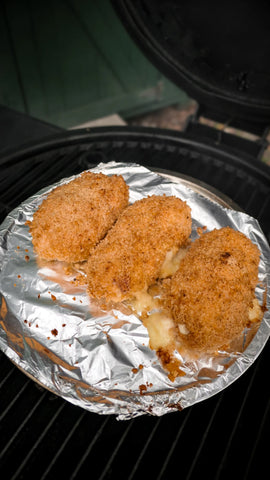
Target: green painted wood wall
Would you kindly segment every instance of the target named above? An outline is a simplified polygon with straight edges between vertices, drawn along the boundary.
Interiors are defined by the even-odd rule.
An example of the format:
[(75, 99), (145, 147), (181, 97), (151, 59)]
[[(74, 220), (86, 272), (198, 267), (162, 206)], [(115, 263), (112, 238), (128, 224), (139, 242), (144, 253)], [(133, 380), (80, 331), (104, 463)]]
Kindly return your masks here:
[(173, 103), (184, 104), (189, 100), (185, 94), (165, 78), (161, 74), (144, 56), (129, 37), (114, 11), (109, 0), (1, 0), (0, 5), (0, 104), (4, 105), (57, 125), (67, 128), (91, 120), (115, 113), (128, 117)]

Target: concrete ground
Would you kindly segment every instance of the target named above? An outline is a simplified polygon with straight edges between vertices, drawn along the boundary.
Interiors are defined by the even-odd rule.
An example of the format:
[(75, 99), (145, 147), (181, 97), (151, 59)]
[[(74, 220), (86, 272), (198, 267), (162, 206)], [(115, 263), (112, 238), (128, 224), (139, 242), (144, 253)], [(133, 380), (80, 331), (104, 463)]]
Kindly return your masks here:
[[(175, 106), (170, 106), (130, 120), (127, 124), (134, 125), (140, 125), (150, 127), (161, 128), (165, 128), (182, 131), (186, 124), (188, 117), (193, 114), (196, 110), (196, 102), (191, 102), (187, 107), (183, 108)], [(238, 134), (250, 139), (254, 136), (248, 134), (244, 132), (240, 132), (231, 128), (226, 128), (223, 130), (233, 133)], [(264, 162), (270, 166), (270, 144), (265, 151), (262, 160)], [(223, 129), (225, 125), (218, 124), (214, 124), (215, 128)], [(270, 141), (270, 133), (267, 138), (268, 144)], [(214, 123), (205, 121), (205, 123)]]
[[(183, 107), (173, 105), (136, 117), (126, 120), (123, 119), (120, 115), (116, 114), (111, 115), (84, 123), (72, 128), (87, 128), (103, 126), (122, 125), (129, 125), (168, 129), (183, 131), (189, 116), (195, 113), (197, 107), (196, 103), (191, 101), (187, 106)], [(224, 129), (224, 125), (208, 121), (203, 119), (203, 121), (219, 129), (244, 136), (244, 137), (252, 139), (253, 136), (244, 132), (235, 130), (226, 126)], [(264, 162), (270, 166), (270, 144), (265, 151), (262, 160)], [(269, 143), (270, 141), (270, 133), (267, 138)]]

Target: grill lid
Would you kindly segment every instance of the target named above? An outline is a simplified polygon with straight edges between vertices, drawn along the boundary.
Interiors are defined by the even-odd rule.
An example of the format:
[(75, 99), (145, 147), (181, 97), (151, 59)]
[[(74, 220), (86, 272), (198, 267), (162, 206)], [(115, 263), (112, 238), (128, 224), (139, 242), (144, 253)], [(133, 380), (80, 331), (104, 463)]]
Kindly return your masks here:
[(125, 27), (150, 60), (159, 70), (200, 104), (217, 113), (245, 123), (263, 126), (270, 124), (270, 65), (268, 60), (270, 56), (270, 39), (268, 22), (270, 10), (269, 2), (261, 2), (259, 7), (255, 0), (248, 2), (242, 0), (217, 2), (213, 0), (202, 2), (194, 0), (139, 0), (135, 2), (128, 0), (111, 0)]

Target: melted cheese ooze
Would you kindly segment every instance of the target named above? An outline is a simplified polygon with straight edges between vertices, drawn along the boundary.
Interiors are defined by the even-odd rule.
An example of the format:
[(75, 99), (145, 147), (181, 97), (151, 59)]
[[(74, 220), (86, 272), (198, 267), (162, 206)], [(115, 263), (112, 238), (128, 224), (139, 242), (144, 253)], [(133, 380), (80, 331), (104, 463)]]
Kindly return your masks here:
[(154, 350), (164, 349), (171, 345), (175, 342), (175, 326), (173, 320), (169, 317), (165, 316), (164, 313), (158, 312), (150, 314), (144, 321), (144, 324), (148, 330), (150, 342), (150, 348)]
[[(181, 347), (177, 333), (178, 328), (180, 335), (188, 335), (189, 331), (184, 324), (175, 325), (173, 319), (169, 316), (168, 312), (163, 310), (160, 304), (158, 287), (152, 287), (146, 292), (138, 292), (135, 299), (130, 302), (129, 305), (141, 319), (148, 331), (149, 337), (149, 344), (150, 348), (162, 354), (167, 353), (171, 359), (169, 363), (163, 366), (170, 372), (169, 378), (174, 379), (175, 377), (183, 374), (180, 368), (181, 364), (173, 359), (173, 351), (177, 350), (181, 352)], [(187, 248), (182, 248), (176, 252), (172, 251), (168, 252), (160, 272), (160, 278), (166, 278), (172, 276), (178, 269), (181, 261), (187, 252)], [(248, 318), (251, 323), (258, 322), (263, 317), (262, 309), (257, 298), (254, 298), (252, 308), (249, 309)]]
[(131, 305), (132, 309), (139, 315), (141, 315), (144, 313), (150, 312), (158, 308), (159, 308), (158, 302), (149, 293), (145, 292), (139, 292), (136, 294), (136, 298), (132, 300)]
[(178, 269), (181, 261), (184, 257), (186, 255), (187, 249), (188, 248), (181, 248), (177, 251), (172, 250), (168, 252), (167, 251), (166, 257), (161, 268), (160, 273), (160, 278), (166, 278), (173, 275)]
[(254, 298), (253, 300), (253, 304), (252, 308), (249, 309), (249, 321), (253, 323), (258, 321), (262, 318), (263, 314), (262, 308), (261, 307), (257, 298)]
[[(165, 349), (170, 346), (174, 346), (176, 337), (174, 321), (161, 309), (157, 292), (150, 289), (146, 292), (138, 292), (135, 299), (132, 300), (131, 305), (132, 309), (141, 317), (144, 324), (148, 331), (150, 348), (154, 350)], [(166, 278), (174, 274), (178, 269), (181, 261), (185, 255), (187, 250), (186, 248), (182, 248), (177, 251), (173, 250), (167, 252), (166, 257), (160, 271), (160, 278)]]

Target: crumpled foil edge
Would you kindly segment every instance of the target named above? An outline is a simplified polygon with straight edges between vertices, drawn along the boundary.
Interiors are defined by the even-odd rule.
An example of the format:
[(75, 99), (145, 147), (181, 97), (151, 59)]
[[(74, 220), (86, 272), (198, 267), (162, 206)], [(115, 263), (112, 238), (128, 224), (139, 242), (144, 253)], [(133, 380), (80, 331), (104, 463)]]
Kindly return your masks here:
[[(29, 231), (25, 224), (25, 220), (31, 220), (34, 211), (51, 189), (76, 177), (71, 177), (41, 190), (24, 202), (7, 216), (0, 228), (0, 348), (22, 371), (46, 388), (70, 402), (92, 412), (103, 414), (116, 414), (118, 419), (129, 419), (144, 414), (161, 416), (168, 412), (180, 410), (215, 395), (239, 378), (256, 359), (267, 342), (270, 332), (270, 319), (267, 311), (254, 338), (244, 351), (235, 355), (235, 361), (225, 356), (223, 365), (230, 364), (226, 370), (217, 367), (215, 379), (199, 377), (192, 373), (171, 383), (154, 353), (148, 346), (148, 334), (146, 329), (135, 315), (127, 316), (121, 312), (95, 317), (89, 313), (89, 300), (85, 292), (65, 293), (56, 281), (49, 280), (42, 276), (33, 248)], [(112, 163), (100, 164), (90, 171), (122, 175), (129, 185), (131, 202), (152, 194), (177, 195), (191, 206), (193, 222), (192, 238), (197, 237), (197, 227), (206, 225), (209, 230), (227, 225), (242, 231), (260, 248), (262, 255), (259, 270), (260, 283), (269, 286), (270, 261), (269, 246), (257, 221), (244, 213), (225, 208), (179, 183), (175, 183), (137, 164)], [(263, 302), (264, 287), (260, 284), (256, 290), (257, 297)], [(55, 337), (50, 333), (57, 328), (59, 334)], [(269, 287), (266, 294), (269, 305)], [(143, 369), (137, 369), (138, 365), (143, 365)], [(58, 300), (52, 302), (52, 295)], [(121, 328), (117, 326), (120, 320)]]

